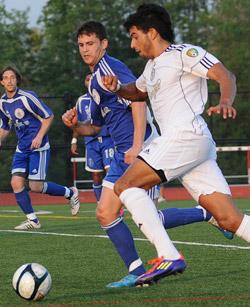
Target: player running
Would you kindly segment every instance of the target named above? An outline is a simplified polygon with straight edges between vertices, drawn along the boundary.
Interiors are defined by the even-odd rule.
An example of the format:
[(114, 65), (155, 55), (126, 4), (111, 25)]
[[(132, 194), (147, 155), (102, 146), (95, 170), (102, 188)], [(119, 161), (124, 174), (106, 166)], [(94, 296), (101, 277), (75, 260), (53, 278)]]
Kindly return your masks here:
[(26, 177), (29, 181), (29, 186), (32, 192), (47, 194), (55, 196), (63, 196), (69, 200), (72, 216), (78, 213), (80, 206), (78, 195), (78, 191), (75, 187), (70, 188), (51, 182), (45, 181), (49, 163), (50, 153), (50, 146), (48, 136), (48, 132), (53, 120), (53, 114), (49, 107), (40, 100), (34, 92), (23, 90), (17, 87), (21, 81), (21, 76), (15, 68), (8, 66), (1, 71), (0, 76), (1, 83), (5, 90), (5, 94), (0, 98), (0, 146), (4, 139), (8, 136), (12, 126), (14, 126), (18, 141), (12, 164), (12, 172), (11, 185), (18, 204), (28, 219), (14, 228), (17, 230), (28, 230), (39, 229), (41, 225), (36, 215), (32, 206), (30, 197), (25, 185)]

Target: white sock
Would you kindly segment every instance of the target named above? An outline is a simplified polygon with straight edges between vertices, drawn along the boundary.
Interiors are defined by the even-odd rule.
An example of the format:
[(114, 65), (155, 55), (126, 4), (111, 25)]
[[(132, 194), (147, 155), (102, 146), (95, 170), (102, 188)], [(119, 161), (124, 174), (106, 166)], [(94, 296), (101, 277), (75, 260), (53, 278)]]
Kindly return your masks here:
[(136, 188), (129, 188), (121, 193), (120, 198), (122, 202), (126, 207), (131, 214), (134, 221), (139, 228), (144, 234), (149, 241), (154, 245), (157, 251), (159, 257), (163, 256), (165, 259), (174, 260), (179, 259), (181, 255), (179, 253), (173, 244), (165, 230), (160, 219), (156, 208), (153, 202), (144, 189)]
[(26, 216), (29, 220), (33, 220), (37, 219), (37, 217), (35, 213), (29, 213), (31, 214), (27, 214)]
[(250, 243), (250, 216), (246, 215), (244, 215), (243, 219), (239, 227), (236, 232), (236, 235), (240, 237), (244, 240)]

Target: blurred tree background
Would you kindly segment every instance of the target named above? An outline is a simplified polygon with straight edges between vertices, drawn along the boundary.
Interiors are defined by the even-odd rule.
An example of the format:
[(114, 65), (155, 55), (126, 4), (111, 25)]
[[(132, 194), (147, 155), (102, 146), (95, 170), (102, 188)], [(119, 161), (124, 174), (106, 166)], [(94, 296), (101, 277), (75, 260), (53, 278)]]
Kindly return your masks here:
[[(142, 72), (145, 63), (130, 47), (130, 40), (122, 25), (129, 13), (133, 12), (142, 1), (132, 0), (49, 0), (41, 13), (38, 28), (29, 28), (27, 13), (15, 10), (7, 11), (3, 0), (0, 0), (0, 35), (1, 47), (0, 68), (10, 64), (15, 66), (20, 70), (24, 80), (22, 85), (23, 89), (33, 89), (51, 107), (55, 114), (55, 120), (50, 132), (50, 140), (53, 151), (48, 179), (58, 181), (63, 184), (72, 184), (70, 156), (70, 144), (71, 132), (62, 125), (60, 118), (64, 111), (70, 106), (74, 104), (76, 100), (85, 90), (83, 86), (83, 79), (88, 70), (80, 58), (76, 41), (76, 32), (78, 27), (87, 20), (98, 20), (106, 26), (109, 38), (109, 54), (122, 60), (132, 69), (137, 76)], [(176, 38), (176, 43), (190, 43), (204, 47), (220, 59), (237, 77), (238, 93), (235, 103), (239, 114), (235, 121), (225, 121), (215, 116), (211, 119), (206, 118), (218, 145), (249, 145), (250, 139), (250, 123), (248, 109), (248, 104), (250, 100), (250, 89), (248, 75), (250, 63), (249, 41), (250, 33), (249, 17), (250, 13), (250, 0), (166, 0), (154, 2), (164, 6), (170, 13), (175, 28)], [(0, 190), (9, 190), (9, 171), (13, 152), (15, 148), (16, 140), (13, 133), (5, 143), (0, 152)], [(225, 174), (231, 174), (233, 169), (236, 174), (246, 173), (246, 162), (241, 155), (234, 154), (233, 160), (230, 153), (223, 155), (219, 162)], [(218, 102), (218, 86), (213, 82), (209, 82), (209, 104), (214, 104)], [(83, 144), (80, 150), (83, 156), (84, 151)], [(155, 1), (143, 1), (145, 3)]]

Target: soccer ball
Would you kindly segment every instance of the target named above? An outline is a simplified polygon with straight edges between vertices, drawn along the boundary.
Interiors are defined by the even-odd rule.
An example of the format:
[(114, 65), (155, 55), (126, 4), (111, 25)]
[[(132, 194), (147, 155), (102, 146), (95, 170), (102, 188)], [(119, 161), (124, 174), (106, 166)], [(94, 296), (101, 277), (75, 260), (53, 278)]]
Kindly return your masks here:
[(47, 294), (51, 288), (52, 281), (50, 274), (47, 269), (43, 266), (37, 263), (26, 263), (17, 269), (13, 276), (12, 283), (14, 289), (18, 295), (24, 299), (38, 301), (43, 299)]

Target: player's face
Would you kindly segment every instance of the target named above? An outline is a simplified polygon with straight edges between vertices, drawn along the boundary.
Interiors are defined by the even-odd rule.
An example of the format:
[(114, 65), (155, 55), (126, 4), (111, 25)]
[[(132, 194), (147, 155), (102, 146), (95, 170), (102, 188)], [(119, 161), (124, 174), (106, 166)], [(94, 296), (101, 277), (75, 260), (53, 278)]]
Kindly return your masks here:
[(93, 34), (86, 35), (88, 34), (83, 34), (78, 37), (78, 41), (79, 51), (82, 58), (84, 62), (88, 65), (89, 65), (90, 69), (93, 70), (95, 65), (98, 63), (105, 53), (106, 49), (107, 49), (108, 43), (107, 39), (101, 40), (93, 33)]
[(152, 41), (149, 32), (145, 33), (141, 30), (136, 27), (137, 26), (132, 26), (129, 31), (130, 32), (131, 42), (131, 48), (135, 49), (136, 52), (142, 57), (148, 59), (153, 58), (152, 49)]
[(15, 73), (11, 70), (8, 70), (4, 72), (2, 78), (1, 83), (3, 86), (7, 94), (11, 94), (10, 95), (15, 93), (17, 85), (17, 81)]

